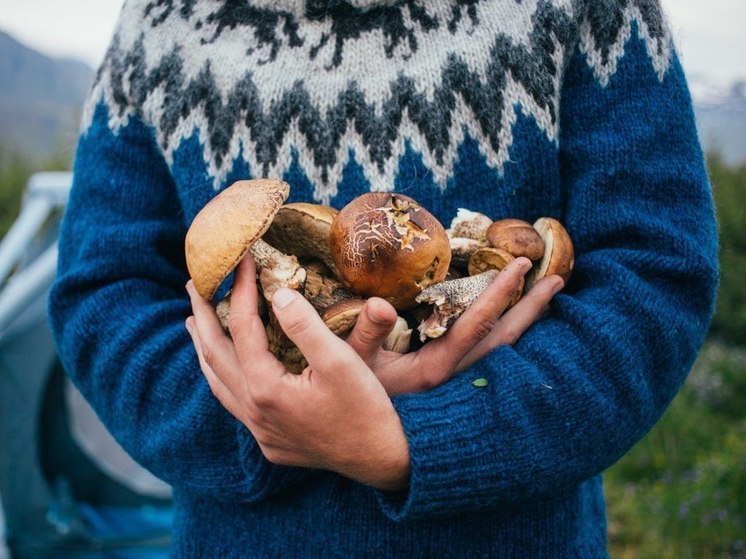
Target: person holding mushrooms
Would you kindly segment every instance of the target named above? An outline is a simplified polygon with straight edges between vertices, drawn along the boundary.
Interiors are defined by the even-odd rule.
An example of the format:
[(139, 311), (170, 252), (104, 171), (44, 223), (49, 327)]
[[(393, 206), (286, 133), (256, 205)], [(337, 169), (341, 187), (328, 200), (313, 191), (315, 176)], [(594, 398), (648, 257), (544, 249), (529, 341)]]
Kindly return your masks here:
[[(87, 103), (75, 161), (74, 182), (60, 238), (59, 273), (49, 298), (50, 321), (65, 370), (129, 454), (174, 487), (174, 557), (606, 557), (602, 472), (633, 446), (659, 418), (687, 375), (710, 322), (717, 279), (717, 240), (711, 195), (684, 77), (658, 1), (368, 0), (249, 0), (244, 3), (132, 0), (127, 2)], [(415, 201), (446, 226), (461, 207), (497, 220), (553, 218), (564, 225), (575, 247), (575, 261), (568, 283), (550, 273), (509, 306), (532, 262), (515, 257), (444, 334), (405, 354), (383, 348), (399, 312), (389, 298), (368, 297), (345, 340), (331, 331), (309, 299), (283, 282), (267, 296), (262, 285), (262, 247), (240, 259), (231, 278), (214, 282), (214, 302), (231, 293), (226, 329), (186, 268), (185, 236), (199, 212), (237, 181), (258, 179), (290, 184), (289, 202), (320, 203), (340, 210), (364, 193), (385, 193), (400, 216), (404, 197)], [(263, 307), (308, 363), (295, 375), (270, 350), (267, 326), (260, 316)], [(203, 250), (220, 249), (227, 230), (217, 218)], [(288, 276), (302, 287), (317, 269), (303, 265)]]

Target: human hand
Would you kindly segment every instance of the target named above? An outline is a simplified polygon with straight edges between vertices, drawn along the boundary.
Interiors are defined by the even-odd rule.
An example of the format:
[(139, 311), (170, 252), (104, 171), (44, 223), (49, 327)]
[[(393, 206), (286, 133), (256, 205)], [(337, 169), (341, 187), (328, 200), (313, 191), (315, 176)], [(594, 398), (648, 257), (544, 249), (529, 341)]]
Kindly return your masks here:
[(198, 295), (191, 282), (187, 284), (194, 314), (186, 320), (187, 329), (192, 337), (202, 370), (213, 393), (228, 411), (249, 429), (267, 459), (276, 464), (332, 470), (373, 487), (392, 490), (404, 487), (408, 480), (410, 466), (407, 441), (399, 418), (383, 386), (353, 348), (328, 330), (317, 313), (299, 293), (285, 288), (276, 291), (272, 301), (272, 308), (283, 330), (305, 355), (309, 365), (301, 375), (291, 375), (269, 350), (264, 326), (257, 312), (258, 299), (253, 258), (247, 257), (237, 268), (233, 290), (229, 323), (230, 337), (225, 334), (212, 306)]
[(563, 280), (557, 276), (544, 277), (512, 307), (506, 310), (522, 278), (532, 265), (528, 259), (520, 257), (507, 266), (442, 337), (432, 340), (415, 352), (401, 354), (382, 349), (383, 342), (396, 321), (396, 310), (383, 299), (371, 298), (367, 302), (347, 340), (349, 344), (376, 374), (390, 396), (402, 393), (424, 391), (440, 385), (457, 373), (470, 366), (500, 345), (512, 345), (542, 314), (554, 294), (563, 287)]

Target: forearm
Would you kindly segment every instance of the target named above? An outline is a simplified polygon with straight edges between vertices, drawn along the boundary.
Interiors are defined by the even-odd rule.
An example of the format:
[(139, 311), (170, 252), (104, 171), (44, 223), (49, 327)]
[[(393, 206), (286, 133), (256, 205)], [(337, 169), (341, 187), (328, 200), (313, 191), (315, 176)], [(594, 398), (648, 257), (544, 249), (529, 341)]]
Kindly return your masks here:
[[(394, 400), (410, 444), (412, 475), (408, 492), (380, 495), (384, 508), (394, 519), (407, 519), (501, 506), (533, 496), (551, 497), (604, 470), (628, 450), (657, 420), (684, 380), (709, 326), (717, 281), (717, 239), (711, 195), (683, 77), (676, 61), (661, 80), (652, 69), (640, 41), (633, 38), (627, 45), (626, 60), (608, 87), (599, 86), (582, 54), (578, 52), (568, 67), (562, 109), (560, 157), (567, 202), (562, 219), (576, 244), (576, 267), (566, 291), (556, 297), (551, 316), (532, 327), (513, 348), (501, 347), (459, 377), (432, 392), (401, 397)], [(480, 390), (470, 383), (477, 377), (487, 378), (488, 386)]]
[(174, 486), (228, 498), (258, 499), (306, 472), (277, 467), (265, 461), (249, 432), (217, 403), (199, 371), (197, 359), (183, 322), (191, 311), (184, 286), (188, 278), (183, 261), (184, 214), (164, 161), (158, 156), (151, 132), (134, 118), (115, 135), (107, 129), (104, 110), (81, 140), (76, 161), (75, 182), (61, 233), (59, 274), (50, 297), (50, 319), (65, 369), (124, 448), (146, 467)]

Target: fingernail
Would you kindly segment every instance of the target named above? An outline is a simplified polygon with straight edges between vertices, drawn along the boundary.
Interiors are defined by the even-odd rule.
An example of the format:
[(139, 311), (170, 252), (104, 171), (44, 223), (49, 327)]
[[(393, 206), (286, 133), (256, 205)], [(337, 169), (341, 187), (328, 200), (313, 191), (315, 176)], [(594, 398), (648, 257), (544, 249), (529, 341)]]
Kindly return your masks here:
[(187, 331), (188, 331), (190, 335), (192, 334), (192, 330), (191, 317), (190, 317), (185, 320), (185, 327)]
[(272, 302), (273, 306), (279, 309), (283, 309), (293, 301), (297, 296), (297, 292), (291, 289), (287, 288), (279, 288), (274, 294), (272, 298)]
[(530, 260), (526, 258), (520, 257), (522, 258), (517, 259), (517, 264), (519, 268), (520, 271), (525, 274), (532, 266), (532, 264)]
[(367, 306), (367, 310), (368, 316), (373, 323), (380, 324), (384, 324), (388, 322), (385, 312), (385, 310), (380, 306), (384, 303), (377, 301), (373, 301), (371, 298)]
[(555, 281), (552, 287), (552, 295), (556, 294), (563, 289), (564, 285), (564, 281), (558, 276)]
[(185, 289), (186, 287), (186, 290), (190, 296), (194, 295), (194, 285), (192, 280), (190, 279), (186, 284)]

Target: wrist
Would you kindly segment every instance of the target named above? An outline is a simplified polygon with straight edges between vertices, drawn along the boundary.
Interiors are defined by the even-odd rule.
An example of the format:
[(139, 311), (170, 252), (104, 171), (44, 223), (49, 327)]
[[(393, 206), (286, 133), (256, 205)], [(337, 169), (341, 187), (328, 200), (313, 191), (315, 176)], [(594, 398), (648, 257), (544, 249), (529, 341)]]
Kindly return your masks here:
[(403, 489), (409, 485), (411, 466), (408, 443), (400, 420), (392, 405), (388, 420), (378, 423), (367, 439), (368, 443), (363, 446), (359, 455), (348, 463), (347, 467), (340, 469), (340, 472), (364, 484), (377, 489), (391, 491)]

